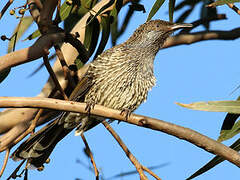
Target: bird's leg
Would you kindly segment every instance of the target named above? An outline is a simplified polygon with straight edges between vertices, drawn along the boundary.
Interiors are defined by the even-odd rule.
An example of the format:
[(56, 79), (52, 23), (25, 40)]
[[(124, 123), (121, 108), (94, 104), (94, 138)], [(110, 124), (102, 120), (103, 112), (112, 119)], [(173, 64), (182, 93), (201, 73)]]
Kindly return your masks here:
[(95, 103), (93, 100), (91, 100), (86, 103), (87, 104), (85, 108), (85, 112), (86, 110), (89, 116), (90, 114), (91, 109), (94, 109)]
[(120, 115), (125, 116), (125, 117), (127, 121), (130, 116), (132, 112), (132, 110), (127, 108), (125, 108), (121, 111)]

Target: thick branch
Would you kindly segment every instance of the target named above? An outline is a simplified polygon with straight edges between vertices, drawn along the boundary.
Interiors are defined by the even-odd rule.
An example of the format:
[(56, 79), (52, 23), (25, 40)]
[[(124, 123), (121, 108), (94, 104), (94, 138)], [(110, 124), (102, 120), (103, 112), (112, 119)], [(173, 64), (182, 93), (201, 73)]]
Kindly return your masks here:
[[(96, 104), (94, 108), (91, 112), (91, 114), (127, 122), (135, 125), (159, 131), (161, 131), (187, 141), (194, 144), (199, 147), (207, 151), (220, 156), (236, 165), (236, 166), (240, 167), (240, 154), (234, 150), (216, 141), (197, 132), (193, 130), (160, 120), (144, 116), (137, 115), (133, 114), (126, 120), (124, 116), (120, 115), (120, 111), (104, 107)], [(0, 107), (10, 107), (21, 108), (25, 107), (38, 108), (42, 108), (66, 111), (86, 113), (85, 109), (86, 105), (85, 103), (80, 103), (76, 102), (59, 100), (47, 98), (31, 98), (9, 97), (0, 97)]]
[(25, 63), (35, 60), (45, 55), (49, 55), (49, 51), (48, 51), (53, 45), (58, 43), (63, 42), (63, 41), (65, 37), (65, 33), (61, 32), (63, 33), (48, 34), (39, 38), (33, 45), (28, 48), (26, 48), (13, 52), (12, 52), (0, 57), (0, 71), (4, 70), (4, 69), (12, 67)]

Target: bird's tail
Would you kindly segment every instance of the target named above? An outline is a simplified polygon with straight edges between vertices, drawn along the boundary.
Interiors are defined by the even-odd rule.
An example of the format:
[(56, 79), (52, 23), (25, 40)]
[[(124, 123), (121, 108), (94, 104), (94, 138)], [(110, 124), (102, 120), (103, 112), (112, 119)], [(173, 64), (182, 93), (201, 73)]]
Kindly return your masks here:
[(54, 121), (45, 126), (35, 134), (33, 135), (19, 146), (13, 153), (12, 156), (13, 160), (16, 160), (27, 159), (28, 161), (32, 166), (37, 168), (42, 167), (50, 155), (57, 143), (69, 133), (73, 129), (66, 129), (63, 124), (59, 124), (59, 123), (58, 119)]

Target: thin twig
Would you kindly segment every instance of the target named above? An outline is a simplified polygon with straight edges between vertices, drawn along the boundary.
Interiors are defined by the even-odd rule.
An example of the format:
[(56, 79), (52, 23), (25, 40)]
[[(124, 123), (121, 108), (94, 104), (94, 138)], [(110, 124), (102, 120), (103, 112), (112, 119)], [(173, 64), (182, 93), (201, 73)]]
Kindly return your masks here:
[(0, 13), (0, 21), (6, 11), (13, 2), (13, 0), (9, 0), (3, 8)]
[(143, 171), (142, 166), (135, 157), (130, 151), (119, 136), (118, 135), (106, 121), (104, 121), (106, 120), (102, 121), (102, 123), (105, 127), (112, 135), (121, 147), (125, 153), (126, 155), (132, 163), (136, 168), (136, 169), (138, 172), (141, 180), (146, 180), (148, 179), (146, 175), (145, 175)]
[(4, 159), (3, 165), (0, 172), (0, 179), (1, 177), (2, 176), (7, 164), (9, 157), (10, 152), (10, 148), (9, 147), (6, 151), (6, 153)]
[(199, 26), (200, 25), (202, 25), (204, 23), (214, 21), (227, 19), (226, 14), (216, 14), (218, 15), (211, 17), (213, 16), (211, 16), (197, 20), (191, 23), (193, 26), (191, 28), (187, 28), (180, 31), (179, 34), (189, 33), (191, 30)]
[[(127, 120), (122, 116), (120, 115), (120, 111), (111, 109), (100, 105), (96, 104), (92, 110), (91, 109), (91, 114), (94, 115), (122, 121), (142, 127), (148, 128), (154, 130), (163, 132), (176, 137), (187, 141), (201, 148), (210, 153), (218, 155), (229, 161), (239, 167), (240, 167), (240, 154), (236, 151), (230, 148), (225, 145), (218, 142), (191, 129), (187, 128), (157, 119), (139, 115), (133, 114)], [(18, 108), (40, 108), (51, 109), (60, 111), (64, 111), (80, 113), (87, 113), (85, 109), (86, 107), (86, 103), (83, 103), (71, 101), (60, 100), (49, 98), (44, 98), (12, 97), (0, 97), (0, 107), (11, 108), (11, 107)], [(0, 144), (1, 151), (6, 150), (8, 146), (4, 145), (4, 147)]]
[(48, 60), (48, 57), (47, 56), (43, 56), (44, 63), (50, 75), (50, 76), (52, 79), (56, 87), (61, 93), (66, 101), (67, 99), (68, 101), (68, 98), (61, 86), (58, 80), (57, 79), (57, 78)]
[(240, 15), (240, 11), (239, 8), (232, 3), (227, 3), (228, 7), (232, 9), (234, 11), (239, 15)]
[(27, 130), (22, 134), (12, 143), (11, 142), (11, 147), (18, 143), (19, 142), (24, 138), (30, 133), (34, 133), (33, 132), (36, 126), (37, 122), (39, 119), (43, 111), (43, 109), (40, 109), (31, 123), (31, 124)]
[(64, 57), (62, 52), (59, 46), (60, 45), (54, 45), (54, 46), (56, 53), (57, 56), (62, 66), (62, 67), (64, 74), (65, 80), (68, 80), (70, 85), (73, 87), (71, 88), (75, 88), (76, 85), (72, 76), (71, 77), (70, 69), (69, 69)]
[(14, 179), (15, 179), (21, 175), (22, 174), (18, 175), (17, 174), (21, 167), (24, 163), (26, 160), (25, 158), (23, 161), (22, 159), (22, 161), (12, 173), (7, 179), (7, 180)]
[(161, 180), (161, 178), (160, 178), (153, 172), (148, 168), (142, 165), (142, 169), (147, 172), (151, 175), (157, 180)]
[(94, 172), (96, 177), (96, 180), (99, 180), (99, 172), (97, 168), (96, 164), (94, 160), (93, 155), (90, 149), (86, 139), (83, 133), (81, 133), (81, 137), (86, 147), (87, 152), (91, 160), (91, 162), (94, 168)]

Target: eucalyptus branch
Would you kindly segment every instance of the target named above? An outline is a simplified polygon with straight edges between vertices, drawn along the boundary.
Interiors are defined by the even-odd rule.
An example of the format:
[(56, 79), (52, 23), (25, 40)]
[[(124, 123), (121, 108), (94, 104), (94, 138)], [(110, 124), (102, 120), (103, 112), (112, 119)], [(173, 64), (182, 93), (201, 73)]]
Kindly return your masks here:
[(240, 28), (236, 28), (228, 31), (206, 31), (196, 32), (188, 34), (181, 34), (168, 38), (166, 42), (164, 44), (162, 48), (166, 48), (173, 47), (178, 45), (187, 44), (189, 45), (197, 42), (209, 40), (234, 40), (240, 37)]
[[(114, 119), (130, 123), (139, 126), (166, 133), (174, 136), (178, 138), (183, 139), (209, 152), (220, 156), (239, 167), (240, 167), (240, 154), (236, 151), (216, 141), (193, 130), (176, 125), (171, 123), (156, 119), (144, 116), (133, 114), (126, 121), (125, 117), (120, 114), (120, 111), (111, 109), (100, 105), (95, 105), (94, 109), (91, 110), (91, 114), (104, 117), (111, 119)], [(33, 108), (43, 108), (55, 110), (64, 111), (83, 113), (87, 113), (85, 110), (86, 104), (77, 102), (69, 101), (59, 100), (48, 98), (34, 98), (12, 97), (0, 97), (0, 107), (5, 107), (26, 108), (24, 107)], [(8, 146), (4, 147), (0, 144), (1, 151), (6, 150)]]
[(31, 46), (27, 48), (22, 49), (14, 52), (12, 52), (0, 57), (0, 71), (5, 70), (3, 69), (9, 68), (25, 63), (35, 60), (41, 57), (49, 54), (49, 49), (55, 44), (63, 42), (63, 41), (65, 37), (65, 33), (61, 32), (60, 33), (50, 34), (45, 35), (41, 37)]

